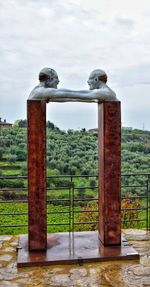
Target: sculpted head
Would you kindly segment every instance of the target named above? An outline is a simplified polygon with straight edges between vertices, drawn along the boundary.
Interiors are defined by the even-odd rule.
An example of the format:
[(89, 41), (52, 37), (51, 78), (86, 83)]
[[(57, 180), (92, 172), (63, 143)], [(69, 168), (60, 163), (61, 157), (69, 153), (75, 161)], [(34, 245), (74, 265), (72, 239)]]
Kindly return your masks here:
[(59, 79), (57, 74), (55, 70), (50, 68), (44, 68), (40, 71), (39, 76), (39, 80), (42, 85), (43, 85), (47, 88), (57, 88), (57, 86), (59, 83)]
[(89, 86), (90, 90), (97, 89), (99, 89), (103, 81), (103, 83), (106, 83), (107, 81), (107, 75), (104, 71), (100, 69), (95, 69), (97, 70), (92, 71), (87, 82)]

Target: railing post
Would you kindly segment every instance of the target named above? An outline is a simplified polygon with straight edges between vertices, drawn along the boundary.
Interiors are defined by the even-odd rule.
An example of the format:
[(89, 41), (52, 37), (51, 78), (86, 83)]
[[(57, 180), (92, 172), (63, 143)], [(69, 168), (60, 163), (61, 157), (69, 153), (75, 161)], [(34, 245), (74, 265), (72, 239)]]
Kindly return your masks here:
[(98, 183), (99, 195), (99, 236), (100, 240), (104, 246), (115, 245), (121, 245), (121, 200), (120, 196), (121, 168), (120, 169), (121, 162), (121, 123), (120, 102), (105, 102), (98, 105), (98, 136), (99, 140), (98, 147), (98, 152), (99, 156), (98, 163), (98, 173), (99, 179)]
[(148, 195), (148, 222), (147, 227), (148, 225), (148, 230), (150, 230), (150, 174), (148, 174), (147, 185), (147, 187), (148, 191), (147, 189)]
[(28, 234), (29, 236), (28, 240), (29, 250), (46, 250), (47, 244), (47, 240), (46, 205), (46, 103), (42, 101), (32, 100), (27, 100), (27, 109), (28, 131), (28, 195), (29, 217), (29, 230)]

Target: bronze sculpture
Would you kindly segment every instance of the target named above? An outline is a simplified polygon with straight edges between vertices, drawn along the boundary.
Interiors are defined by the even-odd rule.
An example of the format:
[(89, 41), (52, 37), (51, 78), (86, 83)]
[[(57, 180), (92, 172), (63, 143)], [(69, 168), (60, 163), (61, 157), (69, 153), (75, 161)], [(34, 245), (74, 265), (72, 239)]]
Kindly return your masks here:
[(64, 89), (57, 89), (57, 86), (59, 82), (59, 79), (57, 74), (56, 71), (50, 68), (43, 68), (39, 74), (39, 78), (40, 84), (33, 89), (29, 96), (29, 100), (46, 100), (46, 102), (96, 102), (113, 101), (117, 101), (116, 94), (108, 87), (106, 83), (107, 81), (107, 77), (106, 73), (102, 70), (98, 69), (92, 71), (87, 82), (90, 88), (90, 90), (79, 90), (79, 91)]

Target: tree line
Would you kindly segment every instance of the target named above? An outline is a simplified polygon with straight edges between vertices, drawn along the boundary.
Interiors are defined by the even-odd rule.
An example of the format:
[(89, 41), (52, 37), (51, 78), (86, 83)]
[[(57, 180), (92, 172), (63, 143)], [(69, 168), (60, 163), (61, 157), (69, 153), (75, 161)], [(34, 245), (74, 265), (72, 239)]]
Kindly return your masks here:
[[(85, 129), (75, 131), (75, 130), (62, 131), (54, 124), (49, 121), (47, 123), (47, 170), (53, 171), (53, 174), (60, 175), (64, 174), (81, 175), (97, 175), (98, 171), (98, 135), (96, 131), (89, 131)], [(122, 128), (122, 166), (121, 164), (122, 173), (150, 173), (150, 131), (146, 131), (129, 128)], [(0, 174), (3, 175), (3, 166), (6, 161), (8, 165), (17, 165), (20, 163), (21, 174), (26, 176), (27, 170), (26, 166), (27, 152), (27, 130), (26, 128), (27, 124), (26, 120), (15, 121), (14, 127), (10, 128), (1, 129), (0, 134), (0, 153), (1, 167)], [(133, 182), (134, 180), (131, 176), (127, 182)], [(139, 175), (138, 182), (144, 182)], [(95, 186), (97, 182), (92, 181), (91, 185)]]

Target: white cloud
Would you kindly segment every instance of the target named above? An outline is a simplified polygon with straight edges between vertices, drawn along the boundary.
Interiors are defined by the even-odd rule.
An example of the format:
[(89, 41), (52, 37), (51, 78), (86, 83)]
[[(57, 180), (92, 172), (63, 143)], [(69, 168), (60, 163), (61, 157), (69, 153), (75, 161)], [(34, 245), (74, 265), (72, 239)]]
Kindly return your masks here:
[[(53, 67), (58, 73), (61, 81), (59, 86), (76, 89), (87, 88), (87, 79), (90, 72), (94, 69), (99, 67), (103, 69), (108, 73), (109, 79), (109, 85), (116, 90), (118, 97), (122, 99), (122, 95), (125, 106), (123, 109), (123, 121), (128, 122), (128, 115), (125, 116), (124, 110), (130, 105), (129, 109), (135, 116), (135, 121), (130, 117), (131, 121), (130, 126), (135, 125), (136, 117), (139, 121), (138, 111), (134, 112), (135, 107), (133, 93), (139, 98), (138, 103), (142, 102), (138, 91), (140, 83), (140, 91), (147, 96), (142, 103), (142, 111), (148, 107), (150, 101), (148, 97), (150, 64), (150, 41), (149, 37), (150, 31), (150, 3), (146, 0), (138, 1), (101, 0), (88, 0), (28, 0), (24, 1), (16, 0), (6, 0), (1, 3), (0, 18), (0, 35), (1, 45), (0, 49), (1, 73), (0, 79), (1, 87), (1, 93), (0, 102), (2, 111), (1, 116), (13, 120), (26, 117), (26, 106), (25, 102), (30, 91), (37, 83), (37, 79), (40, 69), (46, 66)], [(66, 113), (68, 115), (80, 110), (78, 104), (74, 104), (74, 108), (68, 104), (63, 105), (54, 105), (55, 114), (59, 114), (59, 118), (66, 119)], [(89, 115), (91, 109), (91, 117), (95, 118), (95, 108), (91, 107), (82, 108), (82, 118), (78, 112), (78, 117), (81, 121), (81, 127), (90, 126)], [(72, 124), (73, 128), (78, 127), (74, 117)], [(132, 99), (132, 102), (124, 102), (124, 97), (128, 99)], [(68, 128), (65, 120), (64, 127)], [(12, 109), (8, 108), (10, 102)], [(55, 115), (51, 112), (54, 116), (53, 120), (55, 121)]]

